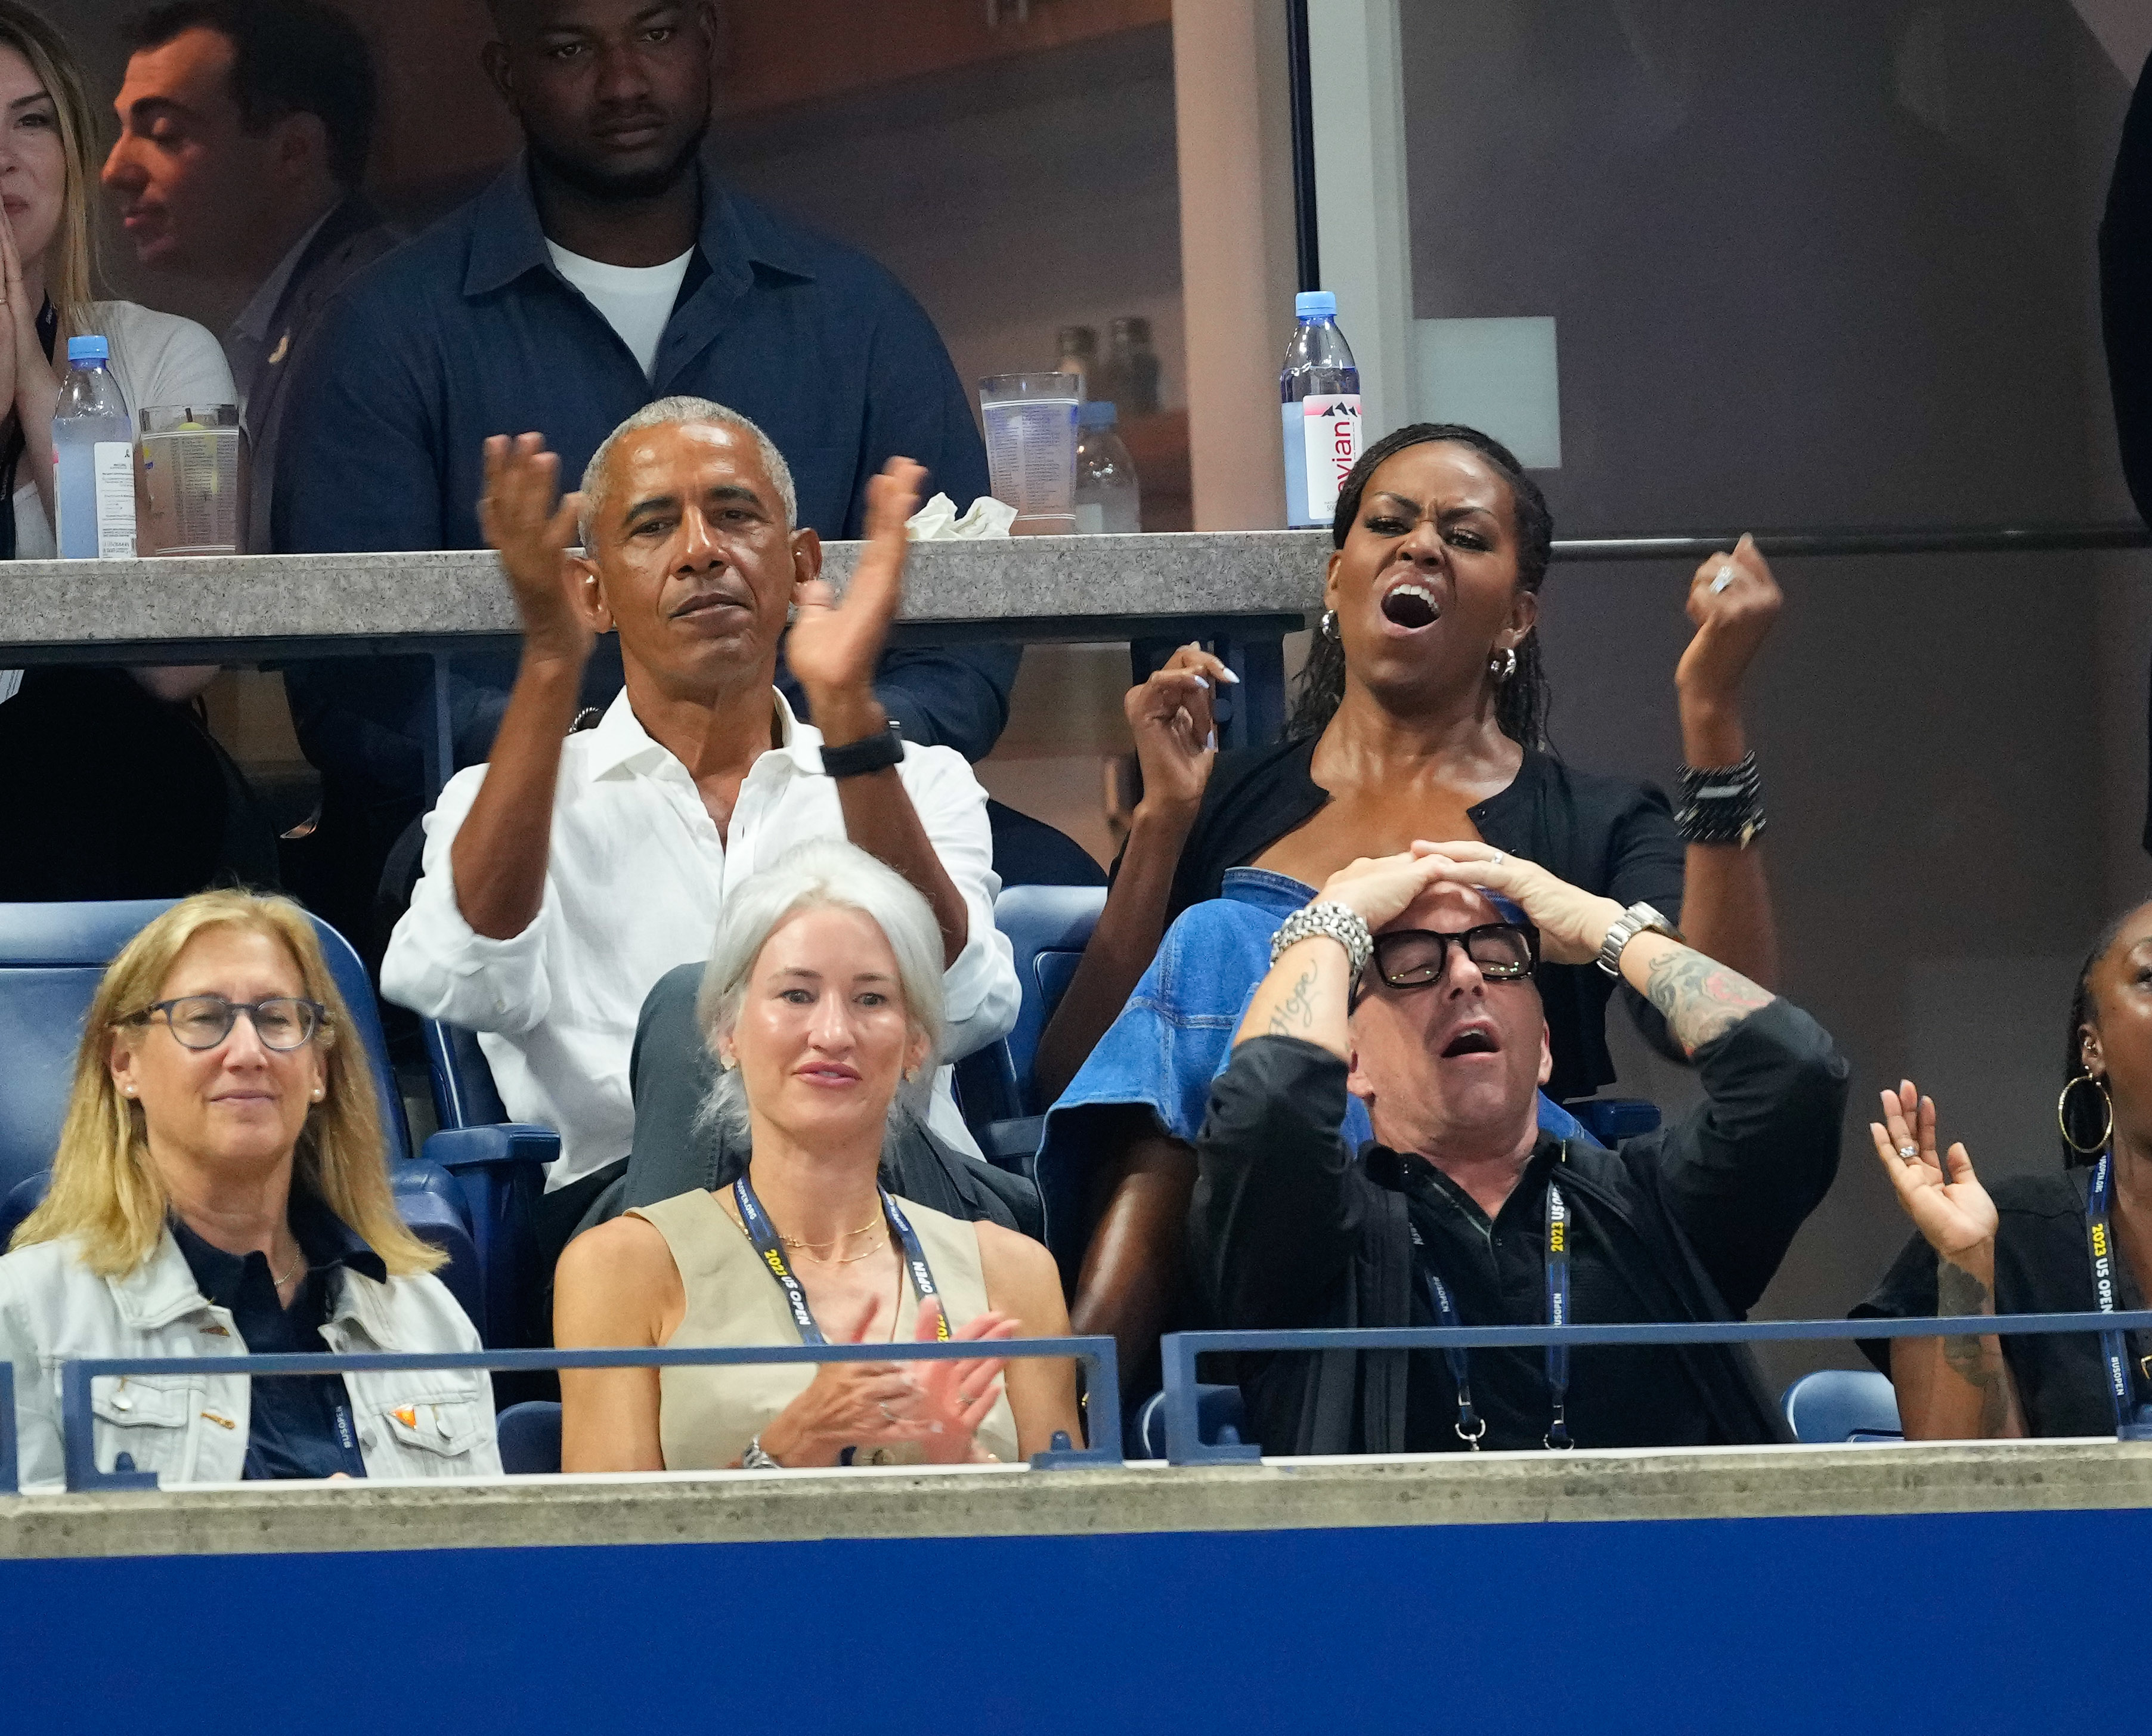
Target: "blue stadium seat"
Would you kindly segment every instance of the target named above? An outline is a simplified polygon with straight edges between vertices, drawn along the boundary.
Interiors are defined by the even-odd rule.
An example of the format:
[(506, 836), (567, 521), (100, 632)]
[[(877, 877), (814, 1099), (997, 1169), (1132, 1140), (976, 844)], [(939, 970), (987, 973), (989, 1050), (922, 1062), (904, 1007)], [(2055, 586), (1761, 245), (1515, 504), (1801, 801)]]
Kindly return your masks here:
[(1106, 900), (1105, 888), (1023, 885), (1005, 889), (996, 901), (996, 924), (1012, 942), (1022, 997), (1016, 1024), (1007, 1038), (957, 1063), (957, 1089), (967, 1122), (988, 1157), (1008, 1167), (1026, 1170), (1036, 1151), (1046, 1107), (1033, 1078), (1033, 1064), (1041, 1035), (1073, 975)]
[(1804, 1444), (1859, 1444), (1903, 1439), (1903, 1431), (1891, 1380), (1873, 1370), (1825, 1369), (1800, 1377), (1786, 1389), (1781, 1402), (1785, 1417), (1797, 1439)]
[[(89, 903), (0, 904), (0, 1246), (43, 1196), (72, 1087), (72, 1073), (84, 1017), (104, 969), (130, 939), (175, 901), (155, 900)], [(414, 1231), (449, 1255), (440, 1276), (482, 1331), (485, 1324), (479, 1251), (459, 1189), (439, 1168), (410, 1156), (409, 1126), (387, 1052), (373, 992), (359, 957), (339, 933), (316, 918), (314, 922), (332, 975), (349, 1007), (375, 1080), (399, 1211)]]
[[(1196, 1388), (1198, 1434), (1203, 1444), (1216, 1444), (1223, 1440), (1241, 1441), (1246, 1426), (1245, 1405), (1238, 1385), (1199, 1383)], [(1165, 1397), (1163, 1390), (1154, 1393), (1137, 1409), (1124, 1449), (1128, 1457), (1164, 1460), (1167, 1455)]]
[(505, 1474), (513, 1475), (552, 1475), (561, 1470), (562, 1406), (556, 1401), (533, 1400), (510, 1405), (500, 1412), (496, 1419), (496, 1438)]
[(558, 1133), (537, 1124), (510, 1123), (486, 1059), (473, 1032), (428, 1019), (423, 1028), (439, 1129), (427, 1140), (424, 1157), (455, 1177), (461, 1187), (479, 1250), (485, 1284), (490, 1348), (510, 1348), (530, 1335), (530, 1303), (545, 1280), (528, 1231), (533, 1207), (545, 1190), (545, 1167), (560, 1155)]

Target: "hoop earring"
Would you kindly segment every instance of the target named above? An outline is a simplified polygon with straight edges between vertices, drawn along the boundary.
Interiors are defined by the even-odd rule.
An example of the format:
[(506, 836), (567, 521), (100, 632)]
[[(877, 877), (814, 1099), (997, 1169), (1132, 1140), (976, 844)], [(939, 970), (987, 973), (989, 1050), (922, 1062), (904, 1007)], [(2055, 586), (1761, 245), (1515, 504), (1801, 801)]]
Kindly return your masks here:
[(1490, 673), (1498, 685), (1506, 683), (1515, 676), (1517, 665), (1517, 654), (1515, 647), (1505, 647), (1499, 654), (1490, 657), (1489, 666)]
[[(2103, 1079), (2088, 1074), (2074, 1076), (2066, 1083), (2058, 1101), (2058, 1125), (2065, 1145), (2079, 1155), (2092, 1155), (2106, 1149), (2112, 1139), (2114, 1119), (2111, 1096)], [(2101, 1134), (2091, 1145), (2079, 1145), (2072, 1135), (2068, 1122), (2067, 1107), (2072, 1089), (2087, 1084), (2095, 1088), (2103, 1102), (2105, 1124)]]
[(1318, 631), (1322, 637), (1334, 640), (1337, 637), (1335, 611), (1326, 610), (1322, 616)]

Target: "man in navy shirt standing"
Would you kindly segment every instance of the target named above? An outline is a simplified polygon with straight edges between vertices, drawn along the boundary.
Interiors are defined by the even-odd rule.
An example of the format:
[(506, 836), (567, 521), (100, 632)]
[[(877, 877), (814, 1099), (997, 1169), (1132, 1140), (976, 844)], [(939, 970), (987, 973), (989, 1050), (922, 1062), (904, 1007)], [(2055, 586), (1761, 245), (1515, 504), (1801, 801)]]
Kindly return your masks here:
[[(572, 475), (617, 424), (642, 404), (675, 393), (713, 398), (753, 418), (784, 453), (798, 485), (799, 521), (832, 538), (860, 535), (866, 483), (893, 454), (916, 458), (961, 509), (989, 490), (985, 455), (967, 394), (931, 322), (893, 277), (867, 257), (793, 226), (723, 187), (700, 162), (712, 106), (708, 14), (691, 0), (490, 0), (497, 38), (485, 51), (487, 73), (524, 129), (526, 151), (476, 199), (354, 280), (334, 304), (295, 388), (277, 476), (275, 539), (279, 551), (307, 552), (478, 548), (483, 440), (490, 434), (541, 432)], [(326, 776), (325, 821), (347, 897), (354, 900), (427, 796), (423, 743), (435, 725), (429, 665), (416, 658), (369, 658), (297, 666), (287, 675), (302, 744)], [(1020, 652), (1013, 646), (893, 650), (882, 662), (877, 693), (908, 739), (983, 757), (1002, 728)], [(510, 653), (459, 658), (449, 713), (457, 765), (485, 759), (514, 673)]]

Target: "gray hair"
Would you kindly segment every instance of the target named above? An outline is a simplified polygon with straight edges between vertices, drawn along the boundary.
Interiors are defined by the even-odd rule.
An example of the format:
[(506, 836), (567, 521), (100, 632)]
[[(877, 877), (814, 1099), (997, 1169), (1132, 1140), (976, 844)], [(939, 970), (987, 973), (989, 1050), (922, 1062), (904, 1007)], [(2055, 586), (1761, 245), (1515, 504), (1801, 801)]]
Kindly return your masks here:
[[(797, 844), (774, 864), (751, 876), (724, 903), (695, 1003), (697, 1021), (713, 1053), (718, 1038), (734, 1028), (756, 962), (773, 932), (786, 919), (804, 909), (833, 908), (857, 910), (877, 923), (895, 956), (908, 1026), (928, 1040), (930, 1070), (941, 1052), (946, 1032), (942, 938), (927, 899), (897, 871), (849, 841), (825, 838)], [(738, 1069), (720, 1070), (698, 1119), (744, 1140), (749, 1126), (747, 1097)], [(921, 1114), (931, 1087), (931, 1071), (922, 1070), (921, 1082), (909, 1093), (901, 1089), (891, 1105), (892, 1118), (908, 1094)]]
[(586, 468), (580, 485), (583, 500), (578, 530), (586, 550), (591, 546), (591, 532), (604, 502), (606, 469), (617, 444), (625, 437), (654, 428), (683, 425), (715, 425), (738, 429), (753, 439), (763, 464), (782, 502), (788, 533), (798, 522), (797, 492), (790, 470), (781, 453), (758, 424), (741, 413), (706, 398), (682, 395), (657, 399), (637, 411), (618, 425), (598, 447)]

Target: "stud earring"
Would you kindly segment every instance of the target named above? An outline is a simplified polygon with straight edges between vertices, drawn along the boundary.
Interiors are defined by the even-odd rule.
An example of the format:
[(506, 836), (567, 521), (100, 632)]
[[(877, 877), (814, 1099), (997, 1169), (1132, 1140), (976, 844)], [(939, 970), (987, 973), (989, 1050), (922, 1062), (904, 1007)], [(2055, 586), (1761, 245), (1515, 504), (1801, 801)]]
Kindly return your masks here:
[(1515, 676), (1517, 664), (1517, 654), (1514, 647), (1505, 647), (1496, 655), (1490, 657), (1489, 668), (1497, 684), (1504, 683)]
[(1326, 610), (1322, 616), (1319, 629), (1321, 636), (1326, 638), (1335, 639), (1337, 636), (1335, 611)]

